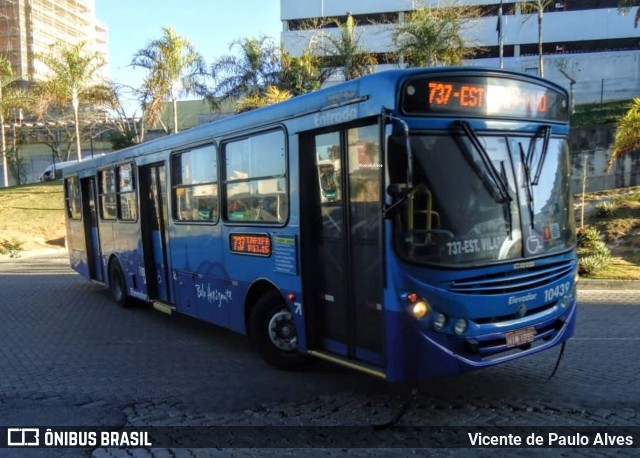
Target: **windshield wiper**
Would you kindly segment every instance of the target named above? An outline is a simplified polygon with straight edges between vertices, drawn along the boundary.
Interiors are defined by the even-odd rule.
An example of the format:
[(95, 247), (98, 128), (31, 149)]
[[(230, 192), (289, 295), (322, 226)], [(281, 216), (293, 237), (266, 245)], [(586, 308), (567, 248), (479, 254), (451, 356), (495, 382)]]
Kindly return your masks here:
[(503, 210), (507, 225), (507, 234), (511, 239), (513, 225), (511, 208), (510, 203), (512, 199), (509, 192), (507, 176), (504, 164), (504, 160), (500, 162), (500, 171), (497, 170), (490, 157), (479, 138), (471, 126), (465, 121), (458, 121), (459, 124), (477, 153), (480, 157), (481, 163), (476, 160), (463, 141), (460, 141), (461, 149), (465, 155), (469, 163), (483, 183), (485, 187), (497, 202), (503, 204)]
[(487, 189), (498, 203), (508, 203), (511, 199), (506, 180), (506, 175), (501, 175), (499, 171), (494, 166), (488, 154), (477, 135), (470, 125), (465, 121), (457, 121), (468, 138), (475, 151), (480, 158), (481, 162), (479, 163), (463, 142), (460, 142), (463, 147), (462, 150), (470, 164)]
[[(551, 126), (542, 126), (541, 128), (543, 137), (543, 141), (542, 150), (538, 162), (536, 166), (536, 172), (534, 177), (531, 183), (535, 186), (538, 184), (539, 180), (546, 157), (548, 149), (551, 131)], [(532, 137), (529, 150), (531, 157), (528, 157), (528, 163), (531, 167), (533, 164), (533, 153), (535, 141), (537, 137), (537, 135), (533, 139)]]
[(525, 156), (524, 149), (521, 142), (517, 142), (520, 150), (520, 159), (524, 169), (525, 181), (525, 185), (527, 193), (527, 206), (529, 210), (530, 220), (531, 226), (534, 227), (534, 205), (533, 184), (531, 178), (531, 173), (530, 154), (532, 149), (530, 144), (529, 150)]
[[(527, 193), (527, 202), (529, 210), (531, 226), (535, 227), (534, 218), (535, 213), (534, 206), (534, 197), (533, 186), (538, 185), (542, 170), (547, 154), (551, 130), (551, 126), (542, 126), (540, 131), (530, 140), (526, 156), (521, 142), (518, 142), (520, 153), (520, 158), (524, 168), (525, 182)], [(535, 174), (532, 179), (532, 171), (534, 168), (535, 145), (541, 132), (543, 139), (542, 149), (535, 168)]]
[[(510, 205), (510, 201), (506, 201), (503, 206), (503, 210), (505, 218), (507, 221), (507, 232), (510, 240), (511, 239), (512, 233), (513, 223), (513, 219), (511, 210)], [(501, 166), (501, 170), (503, 182), (506, 183), (507, 181), (507, 176), (503, 160), (500, 164)]]

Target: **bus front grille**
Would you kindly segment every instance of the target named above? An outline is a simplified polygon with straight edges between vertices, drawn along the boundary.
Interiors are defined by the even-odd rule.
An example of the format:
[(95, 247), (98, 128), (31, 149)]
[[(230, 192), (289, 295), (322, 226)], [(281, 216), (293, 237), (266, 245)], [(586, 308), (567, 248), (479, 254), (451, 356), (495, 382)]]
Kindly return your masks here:
[(529, 290), (533, 288), (545, 285), (555, 281), (572, 272), (574, 265), (573, 261), (563, 261), (563, 262), (500, 273), (461, 279), (453, 281), (448, 289), (451, 292), (461, 294), (488, 295), (509, 294)]

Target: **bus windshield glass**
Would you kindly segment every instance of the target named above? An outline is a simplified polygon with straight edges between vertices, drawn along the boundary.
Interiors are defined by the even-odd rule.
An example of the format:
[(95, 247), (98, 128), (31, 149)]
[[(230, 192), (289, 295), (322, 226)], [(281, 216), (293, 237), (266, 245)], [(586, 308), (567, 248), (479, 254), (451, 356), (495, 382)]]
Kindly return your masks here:
[[(404, 208), (395, 213), (395, 245), (401, 257), (411, 262), (445, 265), (469, 265), (536, 257), (573, 248), (575, 241), (575, 230), (571, 203), (563, 190), (569, 186), (569, 156), (566, 139), (545, 137), (545, 131), (538, 135), (483, 135), (463, 131), (448, 135), (411, 135), (414, 166), (413, 186), (405, 191)], [(403, 139), (397, 138), (392, 141), (400, 150)], [(398, 170), (398, 181), (391, 179), (402, 184), (402, 171)]]

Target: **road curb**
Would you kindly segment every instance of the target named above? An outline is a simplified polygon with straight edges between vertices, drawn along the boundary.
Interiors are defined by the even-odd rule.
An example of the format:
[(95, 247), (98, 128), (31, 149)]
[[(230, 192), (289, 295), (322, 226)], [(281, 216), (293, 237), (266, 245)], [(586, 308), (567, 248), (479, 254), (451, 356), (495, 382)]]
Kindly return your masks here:
[(577, 285), (579, 290), (640, 290), (640, 281), (630, 280), (613, 280), (591, 279), (580, 278)]

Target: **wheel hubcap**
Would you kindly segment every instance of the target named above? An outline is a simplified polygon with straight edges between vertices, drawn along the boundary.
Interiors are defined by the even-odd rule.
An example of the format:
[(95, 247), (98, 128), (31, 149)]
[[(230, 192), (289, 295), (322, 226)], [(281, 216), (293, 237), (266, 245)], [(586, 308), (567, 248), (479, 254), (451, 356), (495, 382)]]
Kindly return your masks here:
[(295, 325), (293, 318), (289, 310), (281, 310), (272, 316), (269, 322), (268, 329), (269, 337), (274, 346), (280, 350), (285, 351), (294, 351), (297, 347), (297, 339)]

